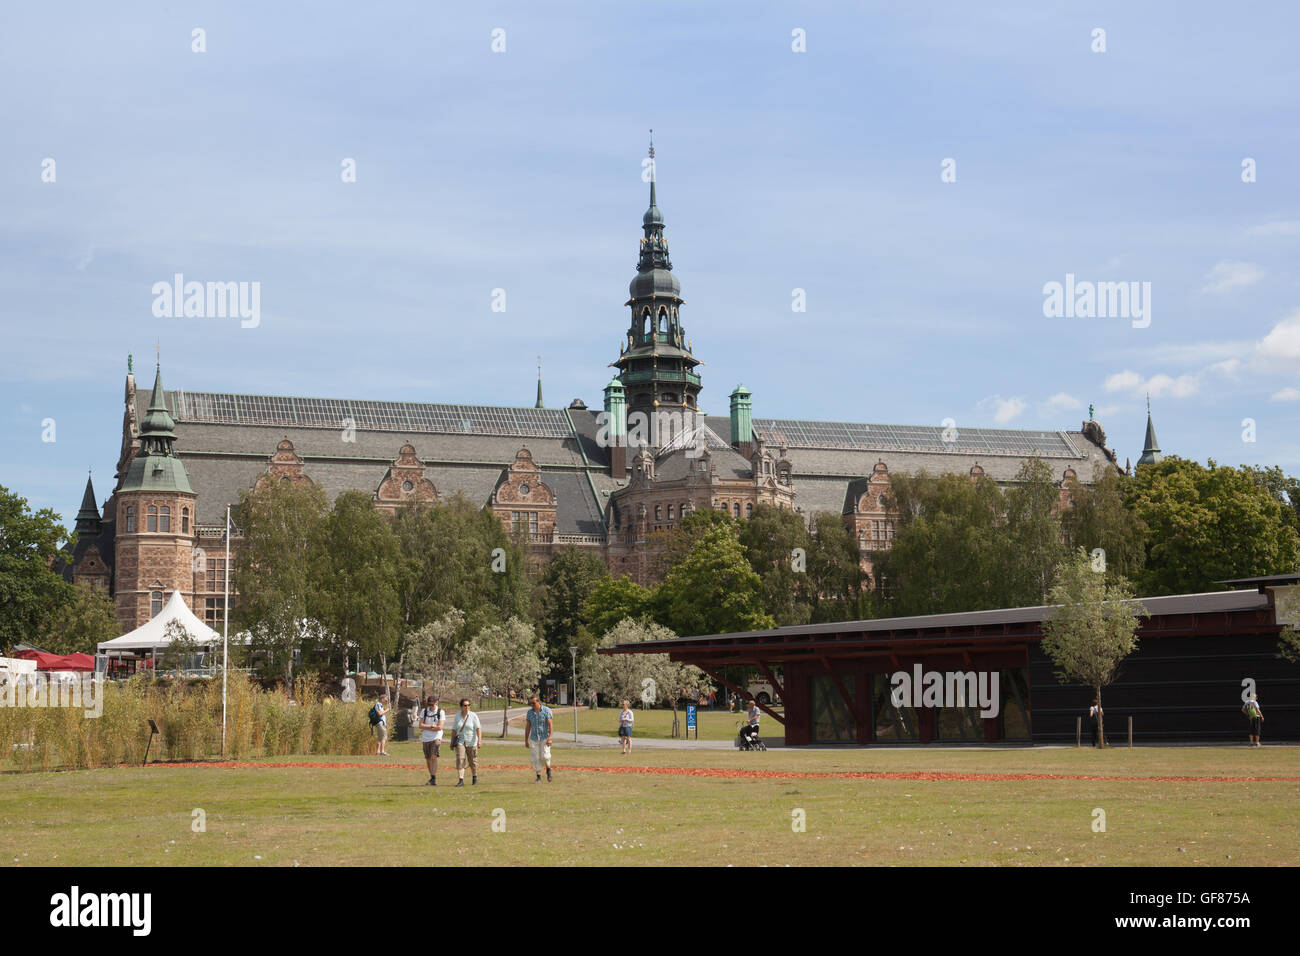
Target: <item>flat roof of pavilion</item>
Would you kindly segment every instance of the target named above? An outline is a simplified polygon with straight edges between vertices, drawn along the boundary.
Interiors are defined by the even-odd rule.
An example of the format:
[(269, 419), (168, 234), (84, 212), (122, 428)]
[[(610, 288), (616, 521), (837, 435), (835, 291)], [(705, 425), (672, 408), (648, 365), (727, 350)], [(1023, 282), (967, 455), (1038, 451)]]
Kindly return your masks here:
[[(892, 640), (911, 644), (967, 642), (974, 638), (1041, 637), (1038, 627), (1058, 605), (1036, 606), (779, 627), (775, 629), (684, 637), (661, 641), (626, 643), (603, 649), (601, 653), (662, 653), (668, 651), (788, 647), (808, 650), (881, 643)], [(1224, 591), (1132, 599), (1132, 603), (1141, 604), (1151, 618), (1261, 611), (1269, 607), (1270, 597), (1261, 590)], [(1259, 579), (1242, 579), (1254, 583)]]

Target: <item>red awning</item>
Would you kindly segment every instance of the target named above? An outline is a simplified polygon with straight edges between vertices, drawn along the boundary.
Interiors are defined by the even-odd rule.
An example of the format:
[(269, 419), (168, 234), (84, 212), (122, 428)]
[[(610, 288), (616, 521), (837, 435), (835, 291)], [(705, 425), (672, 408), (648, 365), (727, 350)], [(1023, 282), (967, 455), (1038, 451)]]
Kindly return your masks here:
[(94, 670), (94, 660), (90, 655), (83, 653), (75, 653), (70, 655), (62, 656), (50, 653), (31, 650), (23, 650), (13, 653), (15, 658), (37, 661), (37, 671), (61, 671), (90, 672)]

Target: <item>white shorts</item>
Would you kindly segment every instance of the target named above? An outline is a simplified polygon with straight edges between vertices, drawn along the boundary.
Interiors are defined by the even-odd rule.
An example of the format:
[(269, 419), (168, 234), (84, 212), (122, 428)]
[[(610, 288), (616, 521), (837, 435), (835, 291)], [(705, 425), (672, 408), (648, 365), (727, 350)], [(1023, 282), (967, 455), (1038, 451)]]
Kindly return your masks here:
[(531, 765), (535, 772), (539, 772), (545, 767), (549, 767), (551, 758), (550, 747), (545, 740), (535, 740), (530, 738), (529, 743)]

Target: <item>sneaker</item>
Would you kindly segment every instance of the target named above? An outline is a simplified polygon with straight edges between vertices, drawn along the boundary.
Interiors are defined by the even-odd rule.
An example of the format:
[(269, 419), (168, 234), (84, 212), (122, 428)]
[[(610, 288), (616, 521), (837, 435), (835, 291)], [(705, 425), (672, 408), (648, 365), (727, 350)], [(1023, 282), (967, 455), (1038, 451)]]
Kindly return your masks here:
[(434, 786), (436, 785), (435, 781), (433, 777), (432, 777), (426, 782), (426, 786)]
[(552, 782), (552, 775), (551, 768), (547, 767), (546, 770), (546, 777), (548, 782)]
[(542, 781), (541, 780), (541, 775), (542, 774), (538, 773), (536, 774), (535, 783)]
[(464, 783), (463, 778), (458, 780), (456, 787), (463, 787)]
[(429, 783), (430, 786), (436, 786), (436, 776), (431, 776)]

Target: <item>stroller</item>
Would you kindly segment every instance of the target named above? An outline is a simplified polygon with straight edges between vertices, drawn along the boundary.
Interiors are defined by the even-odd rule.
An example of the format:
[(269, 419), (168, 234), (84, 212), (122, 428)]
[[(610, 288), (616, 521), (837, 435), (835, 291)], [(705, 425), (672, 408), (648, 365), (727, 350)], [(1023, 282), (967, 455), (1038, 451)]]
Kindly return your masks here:
[(745, 723), (739, 725), (735, 745), (740, 751), (767, 751), (766, 746), (760, 738), (758, 728)]

